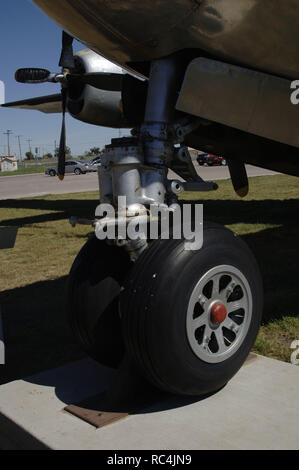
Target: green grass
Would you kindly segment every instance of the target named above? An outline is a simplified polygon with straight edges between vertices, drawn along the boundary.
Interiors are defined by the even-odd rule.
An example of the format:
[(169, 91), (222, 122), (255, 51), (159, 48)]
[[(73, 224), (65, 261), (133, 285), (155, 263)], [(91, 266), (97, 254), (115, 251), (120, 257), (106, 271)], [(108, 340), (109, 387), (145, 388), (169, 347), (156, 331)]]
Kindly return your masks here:
[(56, 163), (53, 164), (49, 162), (41, 165), (32, 165), (24, 167), (19, 165), (19, 166), (18, 170), (11, 172), (1, 172), (0, 170), (0, 177), (3, 176), (13, 176), (18, 175), (31, 174), (44, 173), (46, 168), (57, 165), (56, 164)]
[[(4, 318), (4, 328), (8, 346), (8, 365), (3, 381), (25, 376), (47, 367), (53, 367), (65, 360), (73, 359), (81, 354), (68, 329), (64, 311), (64, 287), (66, 277), (76, 255), (91, 232), (89, 227), (83, 226), (71, 227), (68, 222), (70, 215), (93, 216), (98, 202), (98, 192), (91, 192), (0, 201), (0, 226), (20, 226), (15, 249), (0, 251), (0, 274), (1, 282), (0, 303)], [(180, 199), (203, 201), (205, 219), (225, 225), (239, 234), (254, 252), (262, 272), (265, 290), (265, 303), (263, 323), (254, 351), (264, 355), (285, 361), (290, 361), (292, 341), (299, 339), (299, 309), (298, 305), (299, 265), (298, 235), (299, 229), (298, 209), (299, 187), (297, 178), (280, 175), (252, 178), (250, 194), (242, 201), (236, 196), (229, 181), (219, 181), (219, 191), (198, 194), (184, 193)]]
[(261, 329), (255, 345), (255, 351), (262, 355), (285, 361), (286, 362), (290, 362), (290, 356), (292, 352), (290, 346), (294, 339), (299, 339), (299, 325), (298, 316), (296, 317), (286, 315), (281, 319), (272, 321), (263, 325)]
[[(54, 167), (57, 166), (57, 160), (46, 160), (41, 162), (39, 163), (41, 164), (37, 164), (26, 162), (18, 163), (18, 170), (11, 172), (9, 171), (5, 172), (1, 172), (0, 170), (0, 177), (3, 176), (11, 176), (27, 174), (31, 174), (44, 173), (46, 168), (50, 167)], [(87, 157), (85, 156), (81, 157), (79, 157), (75, 160), (85, 161), (88, 161), (95, 157), (89, 156)], [(70, 161), (73, 158), (69, 158)]]

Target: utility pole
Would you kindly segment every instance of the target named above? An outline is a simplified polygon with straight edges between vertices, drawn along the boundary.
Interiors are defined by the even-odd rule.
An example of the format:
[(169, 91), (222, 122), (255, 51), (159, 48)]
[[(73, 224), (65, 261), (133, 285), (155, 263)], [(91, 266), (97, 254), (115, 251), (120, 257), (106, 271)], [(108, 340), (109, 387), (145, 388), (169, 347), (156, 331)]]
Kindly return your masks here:
[(7, 135), (7, 139), (8, 153), (8, 157), (10, 157), (10, 136), (13, 132), (10, 130), (6, 130), (8, 131), (3, 134), (6, 135)]
[(19, 147), (19, 151), (20, 161), (22, 161), (22, 154), (21, 143), (20, 138), (23, 136), (19, 135), (17, 136)]
[(29, 152), (32, 153), (32, 150), (31, 145), (32, 139), (27, 139), (27, 140), (29, 147)]

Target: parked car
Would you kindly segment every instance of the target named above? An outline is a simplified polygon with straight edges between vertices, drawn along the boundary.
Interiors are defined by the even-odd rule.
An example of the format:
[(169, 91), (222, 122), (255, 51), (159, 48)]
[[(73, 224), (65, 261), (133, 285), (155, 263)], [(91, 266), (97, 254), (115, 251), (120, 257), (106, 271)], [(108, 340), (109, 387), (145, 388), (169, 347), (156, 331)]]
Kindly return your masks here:
[(101, 157), (98, 156), (89, 162), (88, 172), (97, 172), (99, 166), (101, 166)]
[(220, 165), (224, 166), (227, 165), (227, 161), (222, 156), (218, 156), (211, 154), (206, 154), (202, 153), (204, 154), (199, 154), (197, 158), (199, 165), (203, 165), (206, 164), (209, 166)]
[[(66, 161), (65, 166), (65, 172), (66, 174), (71, 173), (73, 173), (77, 175), (85, 174), (88, 172), (89, 164), (85, 162), (70, 160), (72, 161)], [(58, 167), (56, 166), (57, 167), (52, 167), (48, 168), (45, 170), (45, 174), (51, 176), (56, 176), (58, 172)]]
[(206, 162), (206, 156), (209, 154), (205, 153), (199, 153), (197, 157), (197, 161), (199, 165), (203, 166)]
[(98, 156), (94, 158), (91, 162), (94, 164), (100, 165), (101, 163), (101, 159), (102, 157), (100, 156)]

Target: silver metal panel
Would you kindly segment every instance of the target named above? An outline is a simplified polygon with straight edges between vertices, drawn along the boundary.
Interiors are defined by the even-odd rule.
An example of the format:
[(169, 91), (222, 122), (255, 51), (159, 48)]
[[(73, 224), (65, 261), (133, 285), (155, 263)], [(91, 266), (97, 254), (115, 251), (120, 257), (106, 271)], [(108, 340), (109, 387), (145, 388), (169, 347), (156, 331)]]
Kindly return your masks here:
[(112, 63), (91, 50), (87, 49), (83, 49), (75, 53), (75, 57), (79, 58), (84, 67), (86, 73), (98, 72), (110, 74), (115, 74), (119, 75), (123, 74), (122, 68)]
[(176, 108), (181, 111), (194, 115), (272, 140), (299, 147), (299, 107), (292, 104), (290, 98), (291, 94), (290, 81), (266, 74), (203, 58), (193, 60), (187, 70)]
[[(73, 99), (71, 94), (69, 94), (67, 104), (67, 109), (74, 118), (87, 123), (108, 127), (116, 128), (129, 127), (123, 116), (120, 105), (121, 99), (121, 91), (110, 91), (97, 89), (88, 85), (83, 86), (80, 94)], [(122, 75), (122, 69), (90, 50), (86, 49), (75, 53), (76, 63), (81, 65), (85, 73), (89, 73), (100, 72), (110, 74)], [(75, 102), (75, 106), (71, 105)]]

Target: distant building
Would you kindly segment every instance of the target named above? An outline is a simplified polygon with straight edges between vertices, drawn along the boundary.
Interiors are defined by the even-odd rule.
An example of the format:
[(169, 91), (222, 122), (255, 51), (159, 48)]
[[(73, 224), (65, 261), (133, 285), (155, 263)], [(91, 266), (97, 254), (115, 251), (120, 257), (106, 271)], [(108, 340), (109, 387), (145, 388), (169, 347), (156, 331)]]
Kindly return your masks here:
[(1, 172), (12, 171), (16, 171), (18, 168), (18, 163), (15, 157), (9, 157), (3, 156), (5, 157), (0, 157), (0, 170)]

